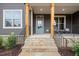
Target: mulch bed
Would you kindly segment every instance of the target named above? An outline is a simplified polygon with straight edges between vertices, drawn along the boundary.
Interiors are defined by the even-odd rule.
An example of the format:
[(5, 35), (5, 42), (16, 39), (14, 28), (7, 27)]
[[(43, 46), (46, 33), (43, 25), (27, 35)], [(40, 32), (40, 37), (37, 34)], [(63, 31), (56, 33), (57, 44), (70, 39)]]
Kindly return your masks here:
[(6, 50), (2, 48), (0, 48), (0, 56), (18, 56), (21, 51), (21, 46), (22, 48), (23, 44), (17, 44), (19, 45), (15, 45), (17, 46), (12, 49), (8, 50)]
[(64, 47), (60, 48), (58, 48), (58, 52), (59, 52), (61, 56), (74, 56), (74, 53), (71, 48), (67, 47), (66, 48)]

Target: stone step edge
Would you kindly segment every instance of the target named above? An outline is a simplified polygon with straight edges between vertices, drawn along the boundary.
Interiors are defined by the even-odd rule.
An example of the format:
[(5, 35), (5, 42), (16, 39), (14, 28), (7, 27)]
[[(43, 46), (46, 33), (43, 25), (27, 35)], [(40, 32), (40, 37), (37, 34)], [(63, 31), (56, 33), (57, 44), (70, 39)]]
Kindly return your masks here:
[(58, 50), (31, 50), (33, 49), (29, 50), (23, 50), (22, 48), (22, 51), (29, 52), (58, 52)]
[(43, 47), (39, 46), (40, 47), (36, 46), (29, 46), (27, 47), (25, 46), (21, 47), (26, 49), (27, 48), (50, 48), (48, 49), (53, 48), (59, 49), (55, 46), (52, 47), (52, 46), (45, 47), (47, 46), (41, 46)]
[(51, 49), (39, 48), (26, 48), (28, 49), (23, 48), (22, 50), (44, 50), (42, 51), (46, 50), (50, 51), (48, 50), (57, 51), (59, 50), (57, 49)]

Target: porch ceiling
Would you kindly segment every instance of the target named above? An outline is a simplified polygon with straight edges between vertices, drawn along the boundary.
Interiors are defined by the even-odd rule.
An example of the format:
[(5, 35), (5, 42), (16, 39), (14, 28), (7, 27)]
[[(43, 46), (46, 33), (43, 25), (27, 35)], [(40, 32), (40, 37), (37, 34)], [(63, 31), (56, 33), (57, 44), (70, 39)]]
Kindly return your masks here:
[[(77, 11), (79, 11), (79, 3), (55, 3), (55, 14), (71, 14)], [(50, 14), (50, 4), (48, 3), (30, 3), (30, 5), (32, 8), (35, 14)]]
[(73, 14), (75, 12), (79, 11), (79, 4), (77, 3), (59, 3), (57, 4), (56, 2), (55, 7), (55, 14)]
[(48, 3), (31, 3), (30, 5), (32, 8), (35, 14), (50, 14), (50, 4)]

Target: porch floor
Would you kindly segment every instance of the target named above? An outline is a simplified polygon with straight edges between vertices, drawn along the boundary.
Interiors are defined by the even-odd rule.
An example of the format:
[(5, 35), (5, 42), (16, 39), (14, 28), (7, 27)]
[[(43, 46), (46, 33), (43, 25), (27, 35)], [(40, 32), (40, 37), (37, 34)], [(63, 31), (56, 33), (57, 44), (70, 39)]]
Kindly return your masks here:
[(34, 35), (30, 36), (25, 40), (25, 44), (24, 45), (22, 48), (22, 50), (20, 54), (18, 55), (21, 56), (60, 56), (60, 54), (58, 52), (58, 48), (56, 46), (54, 39), (51, 38), (50, 34), (41, 34), (39, 35)]

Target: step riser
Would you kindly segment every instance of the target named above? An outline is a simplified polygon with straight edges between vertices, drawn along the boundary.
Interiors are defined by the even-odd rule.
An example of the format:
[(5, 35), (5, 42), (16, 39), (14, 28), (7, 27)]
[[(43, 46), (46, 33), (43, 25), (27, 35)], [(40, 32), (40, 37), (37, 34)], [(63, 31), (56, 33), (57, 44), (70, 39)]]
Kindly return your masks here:
[(38, 52), (42, 51), (40, 52), (57, 52), (59, 50), (57, 49), (52, 49), (40, 48), (35, 48), (29, 49), (31, 48), (24, 49), (23, 47), (22, 51), (25, 51), (23, 50), (27, 51), (31, 51), (32, 52), (33, 51)]
[[(59, 55), (58, 51), (58, 47), (57, 49), (54, 39), (51, 38), (50, 35), (34, 35), (33, 37), (33, 35), (29, 37), (25, 40), (25, 43), (23, 47), (22, 48), (22, 52), (25, 53), (27, 55), (28, 54), (29, 55), (33, 55), (31, 56), (35, 55), (39, 55), (37, 56), (42, 55)], [(22, 53), (20, 54), (24, 55)]]

